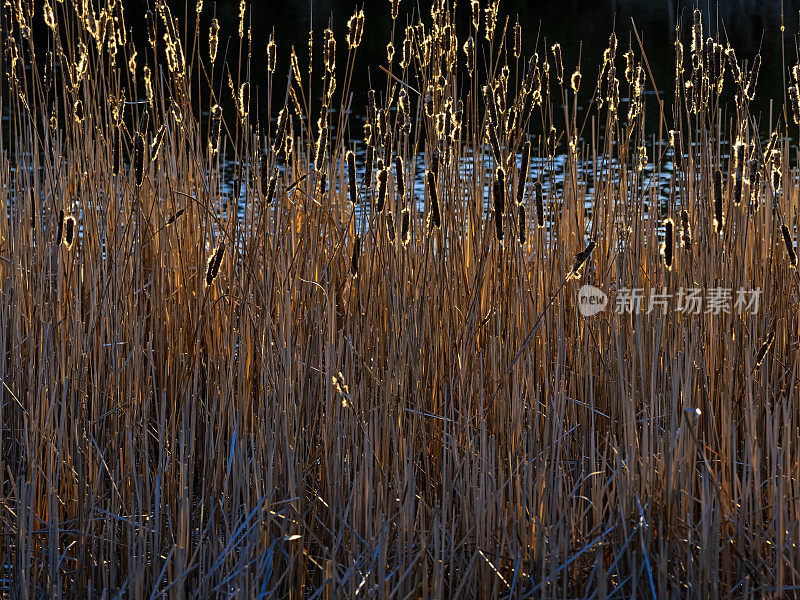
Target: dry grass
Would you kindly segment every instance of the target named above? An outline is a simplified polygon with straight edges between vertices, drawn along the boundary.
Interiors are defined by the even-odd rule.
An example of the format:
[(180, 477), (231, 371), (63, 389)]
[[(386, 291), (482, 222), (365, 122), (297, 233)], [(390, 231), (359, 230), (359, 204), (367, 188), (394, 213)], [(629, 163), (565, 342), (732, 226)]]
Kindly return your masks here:
[[(497, 3), (461, 2), (458, 11), (473, 11), (470, 40), (456, 39), (452, 8), (437, 1), (420, 24), (395, 21), (387, 57), (371, 57), (371, 73), (389, 73), (375, 91), (364, 133), (349, 118), (351, 76), (368, 62), (356, 56), (371, 11), (399, 11), (396, 0), (355, 15), (346, 31), (313, 33), (313, 71), (293, 52), (289, 77), (276, 69), (276, 56), (290, 51), (250, 33), (246, 3), (238, 32), (184, 23), (161, 4), (148, 16), (149, 44), (133, 49), (119, 1), (94, 10), (86, 2), (12, 1), (3, 7), (3, 65), (0, 200), (9, 209), (0, 223), (0, 473), (0, 570), (10, 597), (466, 598), (759, 597), (799, 590), (798, 281), (795, 250), (798, 177), (787, 140), (796, 105), (760, 124), (748, 112), (757, 72), (705, 37), (700, 23), (680, 36), (674, 98), (655, 93), (636, 35), (629, 50), (612, 39), (598, 77), (561, 62), (561, 47), (541, 38), (536, 57), (521, 57), (522, 29), (497, 19)], [(586, 282), (601, 289), (762, 288), (765, 296), (757, 314), (687, 314), (673, 310), (580, 317), (576, 290)], [(269, 57), (267, 72), (249, 72), (248, 57), (257, 52)], [(32, 20), (48, 22), (49, 41), (33, 43)], [(345, 157), (363, 158), (371, 145), (370, 180)], [(645, 99), (659, 106), (659, 122), (646, 122)], [(273, 106), (273, 91), (288, 87), (285, 106)], [(529, 181), (519, 170), (531, 141)], [(764, 149), (757, 126), (777, 132)], [(224, 50), (243, 59), (229, 71)], [(655, 182), (670, 182), (666, 200)]]

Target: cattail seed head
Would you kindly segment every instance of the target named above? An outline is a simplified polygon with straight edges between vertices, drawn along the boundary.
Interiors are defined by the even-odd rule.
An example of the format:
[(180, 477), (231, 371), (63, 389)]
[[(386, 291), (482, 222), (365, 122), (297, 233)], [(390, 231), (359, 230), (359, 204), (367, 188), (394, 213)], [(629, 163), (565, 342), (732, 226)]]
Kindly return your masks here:
[(787, 226), (784, 224), (780, 226), (786, 250), (789, 257), (790, 266), (793, 268), (797, 268), (797, 257), (790, 232)]
[(405, 197), (405, 190), (404, 167), (403, 160), (399, 155), (395, 159), (395, 171), (396, 187), (397, 195), (398, 199), (403, 200)]
[(585, 262), (586, 262), (592, 253), (596, 245), (596, 240), (592, 239), (584, 250), (575, 255), (575, 261), (568, 275), (568, 279), (578, 278), (580, 275), (580, 270)]
[(551, 48), (554, 58), (555, 67), (556, 71), (556, 76), (559, 84), (563, 84), (563, 66), (561, 54), (561, 49), (560, 44), (556, 43)]
[(516, 199), (516, 203), (519, 205), (523, 204), (529, 166), (531, 146), (531, 142), (527, 141), (523, 147), (521, 162), (518, 178), (518, 182)]
[(538, 180), (534, 184), (534, 194), (537, 220), (537, 224), (540, 228), (544, 227), (544, 216), (543, 193), (543, 189), (541, 184)]
[(225, 252), (225, 243), (222, 239), (219, 244), (208, 260), (205, 278), (205, 283), (206, 287), (212, 285), (218, 274)]
[(682, 209), (680, 214), (681, 216), (681, 224), (682, 228), (681, 237), (681, 244), (684, 249), (688, 249), (691, 244), (691, 227), (688, 212), (684, 209)]
[(525, 206), (521, 203), (518, 207), (518, 241), (520, 245), (524, 245), (526, 241), (526, 215)]
[(436, 177), (433, 171), (426, 171), (426, 177), (429, 200), (430, 200), (430, 220), (429, 224), (430, 228), (441, 228), (441, 222), (440, 209), (438, 199), (438, 193), (436, 183)]
[(661, 252), (665, 267), (668, 271), (672, 269), (674, 248), (674, 223), (671, 218), (665, 219), (665, 237), (662, 245)]
[(505, 210), (505, 192), (503, 179), (504, 175), (502, 168), (498, 168), (498, 177), (494, 180), (493, 185), (494, 221), (495, 219), (496, 236), (498, 241), (502, 242), (504, 233), (503, 228), (503, 218)]
[(218, 35), (220, 27), (218, 21), (215, 17), (211, 23), (209, 34), (209, 57), (212, 64), (215, 62), (218, 50)]
[(356, 174), (355, 156), (352, 151), (348, 151), (346, 155), (346, 162), (348, 171), (349, 193), (349, 198), (352, 205), (357, 205), (359, 200), (358, 198)]
[(391, 211), (387, 213), (386, 217), (387, 235), (390, 242), (394, 243), (396, 234), (393, 214)]
[(221, 130), (221, 122), (222, 110), (220, 106), (215, 104), (211, 110), (211, 123), (208, 146), (211, 156), (213, 156), (218, 152), (220, 132)]
[(69, 215), (64, 218), (64, 224), (63, 228), (64, 234), (63, 242), (67, 249), (70, 250), (74, 244), (76, 231), (76, 219), (71, 215)]
[(521, 45), (522, 29), (518, 19), (514, 27), (514, 40), (513, 51), (515, 58), (519, 59), (521, 55)]
[(63, 240), (63, 234), (65, 222), (65, 214), (62, 208), (59, 212), (59, 216), (57, 226), (56, 244), (57, 246), (61, 244)]
[(715, 214), (714, 223), (717, 234), (722, 231), (723, 223), (722, 173), (719, 169), (716, 169), (714, 173), (714, 216)]
[(356, 234), (354, 240), (352, 253), (351, 260), (351, 269), (350, 267), (351, 274), (354, 278), (358, 276), (359, 263), (361, 251), (361, 239), (360, 235)]
[(401, 243), (405, 246), (409, 243), (410, 239), (410, 212), (408, 207), (405, 207), (401, 213)]
[(358, 12), (353, 14), (347, 24), (348, 30), (347, 41), (350, 49), (355, 49), (360, 45), (363, 33), (364, 19), (364, 13), (362, 9)]
[(573, 74), (571, 78), (571, 87), (574, 93), (578, 92), (580, 88), (581, 78), (581, 74), (579, 70), (576, 70)]
[(771, 329), (766, 340), (762, 344), (756, 356), (756, 367), (760, 367), (766, 354), (772, 345), (774, 340), (775, 333), (774, 329)]
[(376, 210), (380, 213), (384, 211), (385, 205), (386, 192), (388, 176), (388, 172), (385, 168), (381, 168), (378, 173), (377, 177), (378, 189), (376, 205)]
[(735, 145), (734, 150), (734, 174), (735, 178), (734, 182), (733, 199), (735, 204), (739, 205), (741, 201), (743, 180), (744, 157), (745, 153), (745, 144), (739, 140)]

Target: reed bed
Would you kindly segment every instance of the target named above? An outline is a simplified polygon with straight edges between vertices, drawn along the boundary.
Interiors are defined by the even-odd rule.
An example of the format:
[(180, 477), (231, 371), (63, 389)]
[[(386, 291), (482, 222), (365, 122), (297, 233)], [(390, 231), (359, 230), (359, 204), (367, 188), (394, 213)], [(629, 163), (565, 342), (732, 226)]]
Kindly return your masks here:
[[(176, 15), (161, 1), (148, 10), (146, 40), (136, 46), (118, 1), (8, 0), (2, 8), (3, 63), (0, 198), (7, 210), (0, 222), (0, 574), (7, 597), (556, 598), (752, 598), (790, 596), (800, 589), (797, 212), (798, 173), (788, 136), (798, 133), (798, 67), (786, 71), (788, 104), (764, 122), (748, 110), (757, 90), (760, 57), (738, 58), (697, 12), (689, 30), (675, 30), (675, 86), (666, 93), (654, 83), (636, 31), (624, 43), (612, 33), (598, 73), (564, 62), (560, 44), (539, 37), (536, 55), (523, 56), (523, 39), (536, 34), (498, 16), (498, 3), (434, 1), (431, 10), (406, 21), (400, 0), (358, 9), (345, 30), (313, 30), (303, 52), (251, 32), (248, 3), (240, 4), (238, 31), (204, 21), (216, 8), (203, 0)], [(762, 289), (759, 310), (696, 313), (650, 306), (619, 315), (614, 304), (631, 287), (679, 296), (681, 289)], [(361, 35), (379, 10), (392, 17), (386, 56), (360, 56)], [(372, 77), (363, 126), (350, 114), (352, 77), (368, 66)], [(585, 317), (578, 311), (578, 290), (587, 283), (611, 296), (607, 310)], [(266, 56), (266, 72), (248, 68), (256, 52)], [(456, 12), (467, 15), (469, 30), (457, 36)], [(654, 182), (668, 179), (666, 195)]]

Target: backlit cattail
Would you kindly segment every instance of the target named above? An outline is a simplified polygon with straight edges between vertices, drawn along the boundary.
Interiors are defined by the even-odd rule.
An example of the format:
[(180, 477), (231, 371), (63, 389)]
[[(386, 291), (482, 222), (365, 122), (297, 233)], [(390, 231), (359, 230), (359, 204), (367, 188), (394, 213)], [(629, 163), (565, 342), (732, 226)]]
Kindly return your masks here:
[(173, 223), (184, 214), (185, 210), (186, 209), (180, 209), (166, 220), (166, 225), (170, 225)]
[(391, 8), (391, 14), (392, 20), (396, 20), (398, 16), (399, 12), (399, 8), (400, 0), (390, 0)]
[(345, 382), (341, 371), (332, 377), (332, 382), (337, 392), (342, 398), (342, 406), (346, 408), (350, 405), (350, 396), (348, 387)]
[(222, 239), (219, 244), (208, 260), (205, 278), (205, 285), (208, 286), (212, 285), (218, 274), (225, 252), (225, 243)]
[(364, 20), (365, 19), (363, 9), (358, 12), (353, 14), (353, 15), (347, 23), (348, 31), (347, 39), (349, 48), (354, 49), (360, 45), (363, 32)]
[(755, 95), (755, 91), (757, 83), (761, 60), (760, 54), (757, 54), (753, 60), (753, 65), (744, 91), (746, 96), (749, 100), (753, 100)]
[(735, 174), (733, 196), (734, 204), (739, 205), (741, 201), (743, 177), (745, 146), (744, 142), (738, 141), (734, 147), (734, 170)]
[(780, 226), (786, 250), (789, 257), (789, 260), (791, 267), (796, 268), (797, 266), (797, 257), (790, 232), (787, 226), (784, 224)]
[(346, 161), (348, 172), (349, 194), (350, 203), (354, 205), (358, 204), (357, 182), (356, 177), (355, 155), (352, 151), (348, 151), (346, 155)]
[(144, 168), (146, 160), (146, 147), (144, 137), (141, 133), (138, 132), (134, 140), (134, 156), (133, 165), (135, 180), (137, 187), (141, 186), (144, 180)]
[(429, 200), (430, 200), (430, 228), (441, 228), (441, 222), (440, 209), (438, 199), (438, 193), (436, 185), (436, 177), (433, 171), (427, 171), (426, 176)]
[(221, 125), (221, 120), (222, 110), (220, 106), (215, 104), (211, 109), (211, 125), (209, 135), (208, 147), (211, 155), (212, 156), (216, 154), (218, 150)]
[(274, 73), (276, 66), (276, 46), (271, 34), (269, 41), (267, 45), (267, 69), (269, 73)]
[(360, 235), (356, 234), (354, 240), (352, 253), (351, 260), (351, 265), (350, 269), (352, 277), (357, 277), (358, 275), (359, 263), (361, 251), (361, 240)]
[(520, 204), (518, 207), (518, 241), (520, 245), (524, 245), (526, 241), (526, 213), (524, 205)]
[(580, 70), (576, 70), (573, 74), (571, 78), (571, 87), (574, 93), (578, 92), (580, 88), (581, 79), (581, 75)]
[(83, 103), (79, 98), (74, 104), (74, 118), (77, 124), (82, 124), (85, 117), (84, 111), (84, 107)]
[(682, 157), (682, 151), (680, 131), (672, 130), (669, 133), (669, 144), (673, 151), (673, 159), (675, 171), (679, 171), (681, 169)]
[(788, 87), (791, 108), (794, 124), (800, 124), (800, 87), (796, 84)]
[(249, 111), (249, 82), (243, 82), (239, 88), (238, 101), (238, 107), (241, 119), (244, 121)]
[(378, 188), (377, 192), (376, 209), (379, 213), (383, 211), (385, 207), (386, 189), (387, 186), (388, 172), (384, 167), (378, 171), (377, 180)]
[(281, 153), (283, 150), (285, 145), (287, 124), (289, 119), (289, 109), (285, 106), (279, 113), (278, 117), (276, 133), (272, 143), (272, 151), (277, 154)]
[(395, 239), (395, 227), (393, 214), (391, 211), (387, 213), (386, 217), (387, 235), (390, 242), (394, 243)]
[(752, 211), (758, 205), (758, 199), (760, 183), (760, 172), (757, 160), (752, 159), (748, 161), (748, 177), (750, 189), (750, 205)]
[(756, 356), (756, 367), (760, 367), (766, 354), (772, 345), (774, 340), (775, 332), (774, 328), (770, 330), (770, 331), (766, 340), (762, 344)]
[(518, 18), (514, 27), (514, 39), (513, 52), (516, 59), (520, 58), (521, 54), (521, 43), (522, 29)]
[(713, 176), (714, 180), (714, 216), (715, 214), (714, 223), (717, 234), (722, 231), (723, 223), (723, 209), (722, 186), (722, 175), (720, 170), (716, 169)]
[(211, 23), (209, 34), (209, 55), (211, 63), (214, 63), (216, 59), (218, 48), (218, 41), (219, 25), (218, 21), (215, 17)]
[(692, 53), (696, 55), (699, 60), (699, 54), (702, 50), (703, 46), (703, 30), (700, 10), (695, 10), (693, 14), (692, 42), (691, 49)]
[[(272, 173), (272, 175), (267, 184), (267, 188), (264, 194), (267, 205), (271, 205), (274, 199), (276, 190), (279, 173), (278, 167), (275, 167)], [(262, 182), (263, 185), (263, 179)]]
[(665, 235), (661, 250), (661, 254), (667, 271), (672, 269), (674, 248), (674, 224), (671, 218), (667, 218), (665, 221)]
[(57, 246), (61, 244), (63, 239), (63, 233), (65, 221), (65, 214), (62, 208), (59, 212), (59, 219), (57, 225), (57, 231), (56, 240), (57, 238), (56, 244)]
[(394, 57), (395, 53), (395, 49), (393, 43), (389, 42), (386, 47), (387, 60), (387, 64), (391, 65), (393, 62)]
[(768, 162), (772, 158), (772, 153), (776, 145), (778, 137), (778, 133), (777, 130), (772, 132), (770, 140), (764, 153), (763, 158), (764, 162)]
[(71, 249), (73, 245), (75, 240), (76, 228), (76, 222), (75, 218), (71, 215), (65, 217), (64, 222), (64, 237), (63, 242), (67, 249)]
[(317, 198), (322, 199), (326, 193), (327, 189), (327, 173), (324, 171), (322, 171), (319, 176), (317, 187)]
[(537, 220), (537, 224), (540, 228), (544, 227), (544, 216), (543, 193), (542, 185), (538, 180), (534, 184), (534, 194)]
[(516, 198), (516, 202), (519, 206), (524, 200), (524, 195), (529, 167), (531, 144), (528, 140), (523, 147), (520, 168), (518, 175), (518, 181)]
[(405, 198), (405, 190), (404, 169), (403, 160), (399, 155), (395, 159), (395, 171), (396, 185), (397, 197), (401, 200)]
[(556, 71), (556, 76), (559, 84), (563, 84), (563, 66), (561, 54), (561, 49), (560, 44), (556, 43), (551, 48), (554, 58), (555, 67)]
[(503, 242), (503, 218), (505, 210), (505, 196), (504, 173), (502, 168), (498, 167), (497, 172), (497, 176), (493, 183), (493, 194), (494, 216), (497, 240)]
[(684, 249), (688, 249), (691, 244), (691, 227), (688, 212), (684, 209), (682, 209), (680, 214), (681, 218), (681, 225), (682, 229), (681, 234), (681, 244)]
[(162, 124), (159, 129), (150, 147), (150, 151), (151, 161), (156, 159), (164, 139), (166, 129), (166, 125)]
[(571, 279), (579, 277), (581, 268), (591, 255), (596, 245), (596, 240), (592, 239), (584, 250), (575, 255), (575, 261), (568, 275), (568, 279)]
[(148, 34), (148, 40), (151, 46), (155, 46), (156, 40), (157, 38), (156, 31), (155, 19), (152, 10), (147, 10), (145, 14), (146, 27)]
[(407, 245), (410, 239), (410, 212), (408, 207), (405, 207), (401, 213), (401, 242), (404, 246)]
[(467, 63), (467, 68), (471, 74), (474, 68), (475, 50), (475, 46), (473, 38), (470, 36), (466, 41), (463, 46), (463, 50), (465, 54)]

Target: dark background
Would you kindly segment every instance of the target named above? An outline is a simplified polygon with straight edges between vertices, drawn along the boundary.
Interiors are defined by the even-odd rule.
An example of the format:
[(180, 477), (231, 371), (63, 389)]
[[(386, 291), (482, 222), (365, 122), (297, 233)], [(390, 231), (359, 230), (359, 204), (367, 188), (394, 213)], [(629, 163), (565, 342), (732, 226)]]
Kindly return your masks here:
[[(675, 0), (501, 0), (500, 28), (508, 15), (510, 28), (518, 15), (523, 28), (524, 54), (541, 53), (556, 40), (562, 44), (566, 74), (573, 71), (580, 55), (584, 82), (583, 89), (588, 99), (610, 32), (617, 31), (621, 55), (631, 43), (638, 53), (638, 43), (633, 35), (632, 20), (636, 24), (661, 96), (670, 102), (674, 82), (674, 32), (677, 22), (682, 24), (685, 50), (688, 57), (691, 16), (694, 7), (704, 11), (704, 37), (715, 37), (725, 44), (730, 42), (736, 50), (738, 59), (751, 61), (758, 51), (763, 56), (757, 96), (750, 108), (765, 129), (771, 98), (776, 101), (775, 114), (782, 105), (785, 92), (784, 76), (797, 61), (798, 0), (723, 0), (719, 2)], [(308, 32), (313, 22), (316, 44), (314, 51), (315, 77), (321, 73), (321, 32), (330, 22), (338, 40), (339, 64), (343, 65), (346, 57), (345, 31), (347, 21), (355, 9), (363, 6), (366, 17), (364, 38), (359, 50), (353, 85), (356, 113), (359, 109), (358, 99), (369, 86), (369, 78), (381, 85), (386, 78), (374, 64), (385, 64), (385, 47), (390, 38), (392, 24), (389, 12), (389, 0), (354, 1), (350, 0), (257, 0), (249, 3), (246, 18), (252, 26), (253, 38), (251, 81), (254, 89), (261, 87), (265, 79), (264, 58), (267, 39), (273, 32), (278, 49), (278, 69), (284, 83), (276, 84), (273, 97), (278, 94), (283, 101), (290, 46), (295, 45), (303, 70), (307, 63)], [(209, 21), (215, 13), (220, 23), (220, 57), (224, 56), (227, 41), (229, 62), (235, 63), (238, 52), (238, 0), (205, 1), (201, 23), (200, 44), (207, 45)], [(402, 0), (395, 43), (397, 61), (402, 45), (402, 29), (421, 12), (429, 22), (430, 1)], [(149, 4), (143, 0), (123, 0), (129, 24), (142, 35), (144, 31), (143, 15)], [(195, 0), (168, 0), (175, 15), (189, 23), (189, 30), (193, 31), (195, 16)], [(461, 41), (467, 37), (470, 11), (468, 0), (459, 0), (458, 9)], [(785, 26), (783, 37), (780, 30), (782, 22)]]

